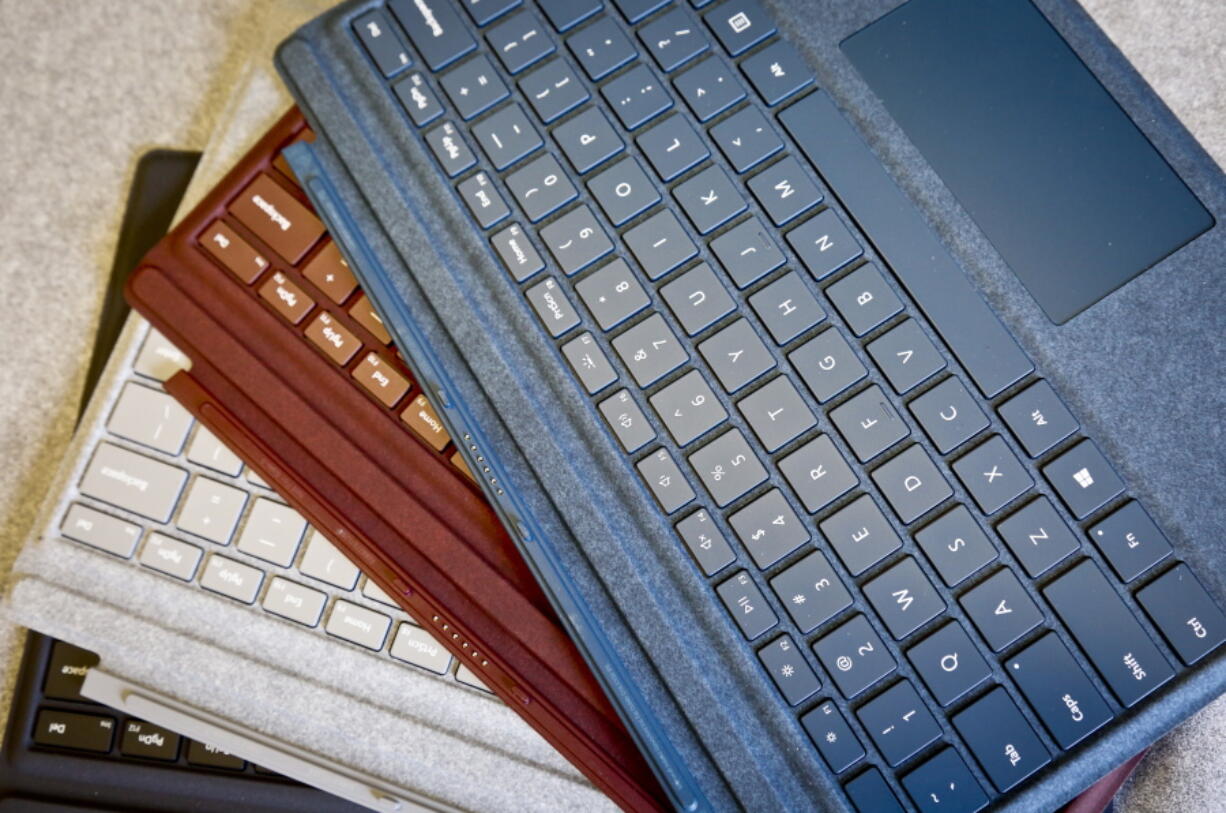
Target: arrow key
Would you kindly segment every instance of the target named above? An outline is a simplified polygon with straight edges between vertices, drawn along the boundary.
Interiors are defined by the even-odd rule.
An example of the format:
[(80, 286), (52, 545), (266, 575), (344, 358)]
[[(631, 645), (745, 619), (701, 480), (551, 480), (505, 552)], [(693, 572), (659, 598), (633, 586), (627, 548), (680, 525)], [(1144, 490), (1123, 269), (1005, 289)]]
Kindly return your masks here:
[(994, 651), (1000, 651), (1043, 622), (1042, 613), (1026, 592), (1013, 572), (1004, 568), (964, 595), (960, 602), (984, 638)]

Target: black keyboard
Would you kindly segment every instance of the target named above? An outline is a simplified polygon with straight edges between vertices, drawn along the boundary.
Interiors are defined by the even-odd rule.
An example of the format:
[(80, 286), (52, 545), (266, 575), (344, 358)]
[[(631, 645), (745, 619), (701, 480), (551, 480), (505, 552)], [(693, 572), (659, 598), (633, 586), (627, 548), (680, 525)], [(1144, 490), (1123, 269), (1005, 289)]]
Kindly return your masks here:
[[(1226, 619), (1091, 440), (853, 129), (757, 2), (675, 4), (648, 0), (541, 0), (533, 7), (517, 0), (395, 0), (354, 20), (354, 34), (495, 253), (540, 319), (542, 339), (553, 343), (678, 535), (760, 661), (779, 701), (790, 706), (857, 809), (885, 812), (906, 803), (924, 810), (979, 810), (1082, 742), (1223, 643)], [(851, 609), (859, 594), (876, 615)]]

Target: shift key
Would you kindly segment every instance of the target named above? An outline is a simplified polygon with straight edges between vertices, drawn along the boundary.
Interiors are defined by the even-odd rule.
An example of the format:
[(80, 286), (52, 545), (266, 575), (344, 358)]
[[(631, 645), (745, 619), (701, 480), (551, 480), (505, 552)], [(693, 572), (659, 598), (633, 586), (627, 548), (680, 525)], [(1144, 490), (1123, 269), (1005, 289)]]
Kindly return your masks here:
[(292, 264), (297, 264), (324, 233), (324, 226), (312, 212), (266, 174), (262, 173), (243, 190), (230, 207), (231, 214), (250, 230), (277, 254)]
[(1044, 594), (1106, 682), (1124, 706), (1132, 706), (1173, 677), (1174, 670), (1146, 633), (1136, 617), (1111, 588), (1106, 578), (1091, 560), (1086, 560), (1044, 589)]

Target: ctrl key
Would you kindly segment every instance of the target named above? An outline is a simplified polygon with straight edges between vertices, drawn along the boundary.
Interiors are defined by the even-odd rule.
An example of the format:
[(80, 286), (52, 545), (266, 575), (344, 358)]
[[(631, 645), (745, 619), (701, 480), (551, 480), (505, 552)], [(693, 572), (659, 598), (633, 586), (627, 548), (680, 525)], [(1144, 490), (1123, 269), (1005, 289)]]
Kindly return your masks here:
[(1191, 665), (1218, 647), (1226, 637), (1226, 617), (1185, 563), (1179, 564), (1138, 592), (1137, 599), (1167, 640), (1185, 663)]
[(866, 756), (863, 747), (843, 717), (832, 702), (827, 701), (810, 711), (801, 718), (802, 724), (833, 772), (840, 773)]
[(44, 709), (39, 711), (33, 738), (35, 742), (40, 745), (106, 753), (110, 751), (115, 727), (114, 718), (68, 712), (52, 709)]
[(988, 799), (963, 760), (953, 748), (946, 748), (902, 779), (902, 784), (918, 808), (925, 813), (974, 813), (987, 806)]

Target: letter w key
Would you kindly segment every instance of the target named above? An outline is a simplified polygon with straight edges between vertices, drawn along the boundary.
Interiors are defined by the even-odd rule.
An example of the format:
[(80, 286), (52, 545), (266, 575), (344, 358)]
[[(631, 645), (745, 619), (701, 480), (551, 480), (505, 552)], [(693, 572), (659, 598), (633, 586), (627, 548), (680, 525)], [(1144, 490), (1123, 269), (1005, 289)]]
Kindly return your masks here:
[(789, 156), (762, 171), (748, 182), (748, 187), (776, 226), (783, 225), (819, 203), (823, 197), (816, 185), (803, 170), (795, 158)]

